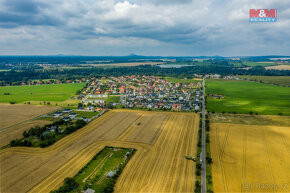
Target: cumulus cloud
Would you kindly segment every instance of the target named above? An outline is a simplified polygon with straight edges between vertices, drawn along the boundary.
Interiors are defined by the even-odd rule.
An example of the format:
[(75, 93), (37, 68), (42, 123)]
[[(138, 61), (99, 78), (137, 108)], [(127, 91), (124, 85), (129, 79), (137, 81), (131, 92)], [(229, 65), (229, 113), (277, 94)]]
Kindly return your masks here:
[[(289, 54), (290, 24), (289, 10), (290, 4), (289, 0), (234, 0), (230, 1), (216, 0), (151, 0), (145, 1), (135, 0), (33, 0), (1, 0), (0, 5), (0, 54), (59, 54), (106, 55), (119, 55), (133, 53), (148, 55), (243, 55)], [(250, 8), (272, 8), (278, 10), (278, 23), (249, 23), (248, 17)]]

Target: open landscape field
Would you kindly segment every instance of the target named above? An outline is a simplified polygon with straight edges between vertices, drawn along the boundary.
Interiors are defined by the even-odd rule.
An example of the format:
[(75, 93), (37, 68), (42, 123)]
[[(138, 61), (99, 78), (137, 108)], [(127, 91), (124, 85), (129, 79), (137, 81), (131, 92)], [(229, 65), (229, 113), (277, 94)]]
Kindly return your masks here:
[[(58, 84), (40, 85), (20, 86), (16, 86), (0, 87), (0, 103), (7, 103), (11, 102), (22, 103), (26, 101), (55, 101), (59, 102), (64, 101), (71, 97), (73, 95), (85, 85), (85, 83), (75, 83), (71, 84)], [(8, 95), (4, 95), (4, 93), (9, 93)]]
[(290, 70), (290, 65), (289, 64), (287, 65), (283, 64), (285, 65), (270, 66), (266, 67), (266, 69), (283, 70)]
[(238, 76), (236, 77), (242, 78), (246, 78), (250, 80), (257, 81), (263, 81), (261, 82), (272, 84), (284, 86), (290, 86), (290, 76)]
[(213, 161), (212, 169), (214, 192), (290, 192), (290, 188), (289, 184), (290, 174), (289, 175), (290, 167), (289, 163), (290, 155), (290, 127), (269, 126), (220, 123), (213, 123), (211, 126), (211, 149)]
[(19, 123), (26, 121), (43, 114), (47, 113), (56, 109), (57, 109), (57, 107), (47, 106), (24, 105), (16, 105), (4, 104), (0, 104), (0, 130), (1, 130)]
[(196, 140), (199, 120), (199, 115), (191, 113), (175, 113), (121, 110), (114, 110), (106, 113), (83, 128), (53, 144), (47, 148), (32, 148), (20, 147), (8, 148), (0, 151), (1, 173), (1, 192), (48, 192), (58, 188), (66, 177), (73, 177), (84, 166), (102, 149), (106, 146), (133, 148), (137, 150), (135, 154), (128, 163), (120, 177), (118, 179), (115, 188), (115, 192), (191, 192), (194, 190), (195, 176), (195, 166), (194, 162), (183, 158), (187, 155), (195, 155)]
[(250, 61), (248, 62), (243, 62), (243, 64), (251, 67), (258, 66), (263, 66), (264, 67), (277, 65), (277, 63), (273, 62), (254, 62)]
[(262, 114), (269, 114), (276, 115), (280, 113), (284, 115), (290, 115), (290, 105), (289, 101), (290, 95), (290, 88), (288, 87), (277, 86), (248, 81), (224, 80), (207, 80), (207, 94), (219, 94), (225, 97), (221, 99), (208, 98), (207, 103), (207, 108), (209, 111), (222, 112), (251, 113), (250, 112)]

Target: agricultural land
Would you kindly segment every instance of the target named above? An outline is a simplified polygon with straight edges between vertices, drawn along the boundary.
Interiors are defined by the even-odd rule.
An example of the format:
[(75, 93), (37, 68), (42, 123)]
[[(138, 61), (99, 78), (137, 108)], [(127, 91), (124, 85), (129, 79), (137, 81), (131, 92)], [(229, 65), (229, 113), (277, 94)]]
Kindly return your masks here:
[(236, 77), (247, 79), (253, 81), (261, 82), (271, 84), (283, 86), (288, 86), (289, 88), (290, 84), (290, 76), (238, 76)]
[(290, 132), (290, 127), (285, 127), (269, 125), (252, 125), (240, 124), (218, 123), (211, 123), (211, 149), (213, 162), (212, 166), (213, 184), (214, 192), (290, 192), (289, 181), (290, 177), (289, 173), (290, 169), (289, 161), (290, 153), (289, 148)]
[(281, 70), (290, 70), (290, 65), (289, 64), (287, 65), (283, 64), (285, 65), (270, 66), (266, 67), (266, 69)]
[(220, 95), (224, 96), (220, 99), (216, 98), (208, 97), (207, 103), (207, 107), (208, 111), (212, 111), (220, 113), (225, 112), (238, 113), (267, 114), (278, 115), (276, 114), (290, 115), (290, 105), (289, 101), (290, 95), (290, 88), (248, 81), (234, 80), (222, 80), (219, 79), (215, 80), (207, 80), (207, 95)]
[(133, 148), (137, 150), (128, 163), (118, 179), (114, 188), (114, 192), (191, 192), (194, 190), (195, 174), (195, 163), (191, 160), (184, 159), (186, 155), (195, 155), (196, 151), (197, 135), (199, 119), (199, 115), (192, 113), (151, 112), (147, 111), (116, 110), (111, 110), (82, 128), (58, 141), (54, 144), (46, 148), (37, 148), (17, 147), (7, 148), (0, 151), (1, 173), (1, 192), (49, 192), (57, 189), (62, 185), (65, 178), (74, 176), (87, 164), (92, 160), (97, 153), (107, 146), (127, 148)]
[(4, 104), (0, 104), (0, 130), (4, 129), (8, 127), (13, 126), (15, 125), (39, 116), (48, 112), (56, 110), (59, 107), (46, 106), (26, 105), (16, 105)]
[(56, 102), (60, 102), (64, 101), (68, 99), (78, 91), (84, 87), (85, 83), (74, 83), (70, 84), (58, 84), (36, 85), (16, 86), (12, 86), (0, 87), (0, 103), (8, 103), (12, 102), (19, 103), (23, 103), (29, 101), (42, 101), (49, 102), (53, 101)]

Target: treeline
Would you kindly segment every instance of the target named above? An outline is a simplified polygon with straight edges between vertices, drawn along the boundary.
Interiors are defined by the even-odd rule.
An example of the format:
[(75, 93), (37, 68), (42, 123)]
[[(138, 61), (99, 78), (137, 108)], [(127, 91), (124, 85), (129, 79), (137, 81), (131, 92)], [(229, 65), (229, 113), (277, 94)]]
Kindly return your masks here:
[(73, 78), (92, 77), (112, 76), (135, 75), (146, 75), (165, 76), (169, 76), (181, 78), (187, 77), (188, 78), (193, 78), (193, 74), (210, 74), (233, 75), (253, 75), (276, 76), (290, 76), (290, 70), (267, 70), (263, 67), (259, 66), (254, 67), (248, 70), (238, 68), (224, 62), (217, 61), (209, 65), (201, 65), (189, 66), (178, 68), (162, 68), (158, 66), (145, 65), (128, 67), (107, 68), (95, 67), (91, 68), (69, 69), (40, 70), (29, 70), (17, 71), (13, 70), (9, 71), (0, 71), (0, 84), (4, 82), (9, 83), (18, 82), (37, 79), (50, 79), (65, 80)]
[[(40, 141), (39, 146), (43, 148), (51, 145), (57, 141), (57, 140), (56, 136), (59, 135), (64, 136), (74, 132), (83, 127), (87, 124), (84, 120), (77, 120), (75, 123), (71, 121), (65, 121), (61, 120), (56, 121), (51, 124), (48, 124), (42, 127), (37, 126), (33, 127), (31, 127), (28, 131), (24, 131), (23, 134), (24, 139), (16, 139), (11, 141), (10, 144), (12, 146), (28, 146), (28, 147), (33, 145), (31, 141), (34, 139), (38, 139)], [(68, 126), (61, 132), (59, 130), (60, 126), (64, 126), (64, 125)], [(53, 125), (55, 127), (53, 132), (49, 132), (48, 131)], [(47, 132), (45, 135), (46, 130)], [(58, 138), (59, 139), (62, 137)]]

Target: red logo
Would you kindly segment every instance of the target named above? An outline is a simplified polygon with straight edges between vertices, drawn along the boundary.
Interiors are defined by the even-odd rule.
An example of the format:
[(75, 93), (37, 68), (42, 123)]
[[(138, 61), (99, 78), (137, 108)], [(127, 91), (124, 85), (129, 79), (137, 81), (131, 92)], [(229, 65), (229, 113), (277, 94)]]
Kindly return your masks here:
[(275, 9), (250, 9), (249, 16), (250, 14), (250, 18), (273, 18), (271, 17), (276, 18), (277, 16), (277, 10)]

